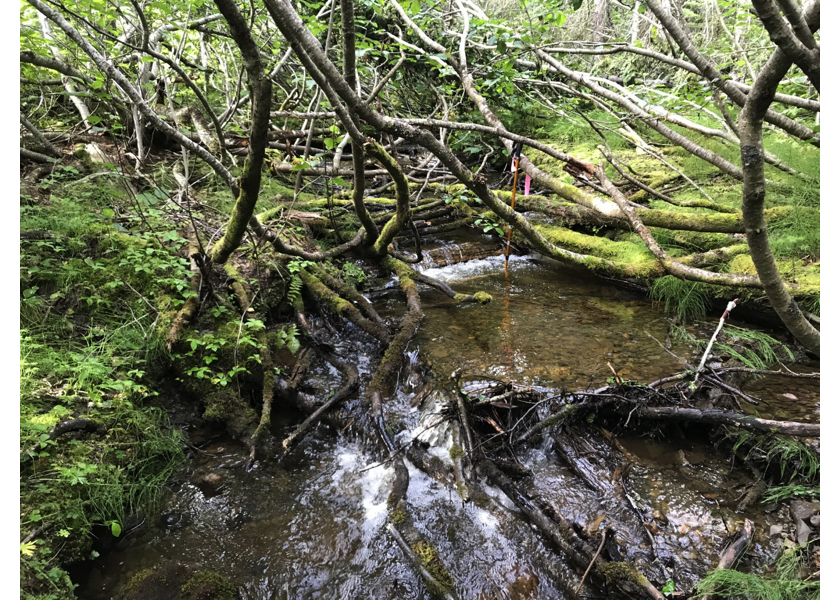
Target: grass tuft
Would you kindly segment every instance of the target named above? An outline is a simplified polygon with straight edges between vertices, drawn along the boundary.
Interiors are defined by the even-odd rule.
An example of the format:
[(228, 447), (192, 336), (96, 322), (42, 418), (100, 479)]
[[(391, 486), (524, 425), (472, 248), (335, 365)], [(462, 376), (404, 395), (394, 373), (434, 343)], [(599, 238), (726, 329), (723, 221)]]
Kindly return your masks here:
[(705, 317), (709, 308), (709, 302), (698, 282), (691, 282), (682, 280), (669, 275), (656, 279), (651, 287), (651, 297), (655, 300), (664, 302), (666, 313), (674, 315), (679, 321), (684, 323), (693, 320), (698, 320)]

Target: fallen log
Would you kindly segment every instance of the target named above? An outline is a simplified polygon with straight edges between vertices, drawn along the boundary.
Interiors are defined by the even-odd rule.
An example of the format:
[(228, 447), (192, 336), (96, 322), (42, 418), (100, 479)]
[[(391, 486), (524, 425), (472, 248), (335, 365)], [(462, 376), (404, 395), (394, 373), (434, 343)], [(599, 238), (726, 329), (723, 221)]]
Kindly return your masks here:
[(820, 437), (820, 425), (816, 424), (788, 421), (779, 421), (747, 416), (736, 412), (714, 409), (705, 410), (693, 408), (665, 407), (651, 407), (637, 406), (632, 409), (622, 410), (627, 415), (632, 411), (634, 415), (643, 418), (684, 421), (714, 425), (729, 425), (760, 432), (782, 434), (797, 437)]

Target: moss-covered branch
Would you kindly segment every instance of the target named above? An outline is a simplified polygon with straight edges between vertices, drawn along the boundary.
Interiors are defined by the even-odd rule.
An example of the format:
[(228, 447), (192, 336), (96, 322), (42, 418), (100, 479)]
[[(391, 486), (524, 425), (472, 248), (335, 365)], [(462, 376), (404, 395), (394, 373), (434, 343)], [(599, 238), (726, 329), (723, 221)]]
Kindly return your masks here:
[(302, 269), (299, 274), (306, 288), (321, 302), (328, 307), (330, 311), (337, 315), (347, 319), (364, 331), (383, 343), (387, 344), (391, 342), (391, 335), (383, 325), (374, 322), (364, 317), (358, 309), (349, 301), (341, 297), (326, 286), (319, 278), (309, 271)]
[(407, 269), (403, 271), (407, 277), (430, 286), (438, 290), (459, 302), (473, 302), (481, 304), (486, 304), (492, 301), (492, 296), (486, 292), (480, 291), (470, 294), (466, 294), (458, 293), (452, 288), (445, 283), (430, 277), (412, 269), (406, 265)]
[(375, 256), (382, 257), (387, 254), (388, 246), (405, 226), (410, 216), (410, 203), (408, 182), (401, 168), (394, 158), (379, 144), (370, 139), (365, 145), (365, 152), (380, 162), (395, 182), (396, 204), (396, 214), (385, 224), (373, 245)]
[(314, 265), (308, 267), (320, 280), (339, 294), (350, 301), (355, 302), (371, 321), (383, 327), (387, 326), (381, 317), (367, 298), (351, 286), (347, 284), (340, 279), (332, 276), (319, 266)]

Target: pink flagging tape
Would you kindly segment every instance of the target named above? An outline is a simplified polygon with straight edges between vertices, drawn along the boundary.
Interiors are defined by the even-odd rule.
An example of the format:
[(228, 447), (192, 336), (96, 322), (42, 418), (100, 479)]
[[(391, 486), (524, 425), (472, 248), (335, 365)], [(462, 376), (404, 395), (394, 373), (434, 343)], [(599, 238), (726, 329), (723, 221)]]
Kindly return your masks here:
[(530, 175), (526, 174), (525, 181), (525, 185), (524, 192), (525, 196), (528, 196), (530, 191), (531, 178)]

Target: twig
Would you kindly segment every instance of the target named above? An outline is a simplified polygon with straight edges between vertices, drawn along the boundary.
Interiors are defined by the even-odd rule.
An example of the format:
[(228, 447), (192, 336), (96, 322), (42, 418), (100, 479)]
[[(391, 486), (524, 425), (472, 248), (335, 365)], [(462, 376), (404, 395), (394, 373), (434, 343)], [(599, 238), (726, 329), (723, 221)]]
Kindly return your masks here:
[(606, 540), (607, 528), (605, 527), (602, 532), (602, 538), (598, 549), (594, 555), (589, 565), (585, 571), (578, 586), (575, 591), (575, 595), (579, 594), (590, 571), (592, 567), (595, 563), (603, 548)]
[(725, 319), (729, 316), (730, 311), (734, 309), (737, 306), (738, 298), (737, 298), (730, 302), (729, 302), (724, 312), (721, 317), (718, 325), (708, 344), (700, 363), (696, 371), (696, 374), (694, 382), (696, 384), (708, 358), (713, 345), (724, 324)]
[(735, 367), (718, 369), (714, 372), (717, 374), (727, 372), (740, 372), (763, 375), (778, 375), (797, 378), (820, 379), (820, 373), (800, 373), (789, 370), (785, 365), (781, 365), (784, 370), (773, 371), (773, 370), (754, 369), (745, 367)]
[(126, 281), (120, 277), (120, 281), (121, 281), (138, 296), (141, 298), (150, 309), (152, 311), (156, 314), (158, 313), (158, 310), (141, 294), (135, 289)]
[(652, 339), (666, 352), (679, 362), (685, 366), (689, 370), (693, 371), (692, 367), (683, 359), (678, 356), (672, 352), (661, 343), (658, 339), (653, 336), (649, 332), (645, 331), (645, 334)]

